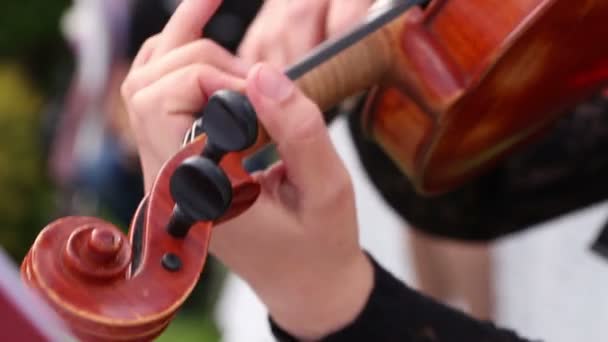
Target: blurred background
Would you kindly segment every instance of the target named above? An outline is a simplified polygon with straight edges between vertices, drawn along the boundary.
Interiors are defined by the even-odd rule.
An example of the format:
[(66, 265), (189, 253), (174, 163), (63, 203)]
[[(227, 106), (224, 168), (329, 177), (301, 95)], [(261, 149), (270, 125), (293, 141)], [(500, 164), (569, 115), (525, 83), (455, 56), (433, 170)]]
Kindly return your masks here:
[[(120, 84), (141, 44), (150, 36), (160, 31), (177, 5), (177, 0), (8, 0), (3, 2), (0, 17), (0, 222), (0, 244), (18, 266), (42, 228), (53, 219), (67, 215), (86, 215), (99, 216), (126, 229), (143, 194), (139, 165), (129, 130), (128, 120), (119, 95)], [(200, 284), (176, 321), (160, 340), (171, 341), (217, 341), (220, 335), (210, 315), (224, 274), (221, 268), (211, 260)], [(226, 1), (204, 33), (230, 50), (234, 50), (260, 5), (260, 1)]]
[[(143, 192), (139, 166), (126, 115), (119, 94), (120, 85), (136, 52), (146, 38), (160, 31), (177, 4), (176, 0), (4, 0), (0, 18), (0, 227), (0, 246), (19, 264), (40, 230), (54, 218), (71, 214), (99, 216), (126, 229)], [(385, 266), (403, 280), (442, 301), (468, 311), (478, 317), (495, 319), (498, 323), (516, 329), (526, 336), (552, 341), (605, 341), (604, 326), (608, 318), (608, 297), (602, 293), (608, 278), (608, 263), (589, 250), (607, 216), (608, 206), (601, 197), (596, 197), (591, 206), (536, 224), (534, 228), (500, 238), (493, 244), (462, 245), (405, 230), (404, 218), (378, 192), (357, 155), (348, 121), (342, 117), (331, 127), (331, 134), (354, 179), (363, 244)], [(161, 337), (160, 341), (271, 341), (264, 309), (246, 285), (211, 259), (197, 288), (172, 325)], [(226, 0), (205, 31), (205, 35), (234, 51), (261, 4), (261, 0)]]

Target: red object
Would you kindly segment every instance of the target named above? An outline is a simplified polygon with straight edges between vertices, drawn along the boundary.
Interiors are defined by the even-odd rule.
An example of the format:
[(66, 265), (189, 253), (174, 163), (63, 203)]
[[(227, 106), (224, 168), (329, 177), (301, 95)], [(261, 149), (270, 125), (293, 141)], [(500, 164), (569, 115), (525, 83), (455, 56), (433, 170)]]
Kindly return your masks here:
[[(174, 206), (169, 191), (169, 178), (183, 160), (202, 151), (206, 140), (203, 136), (183, 150), (164, 166), (152, 190), (152, 195), (143, 201), (132, 224), (129, 239), (117, 228), (99, 219), (87, 217), (68, 217), (53, 222), (42, 231), (22, 264), (22, 277), (25, 282), (37, 290), (68, 324), (74, 335), (84, 341), (149, 341), (161, 333), (167, 326), (198, 280), (205, 263), (211, 231), (212, 223), (197, 223), (184, 241), (170, 237), (165, 229)], [(260, 188), (241, 167), (241, 160), (236, 154), (225, 157), (221, 164), (223, 168), (230, 169), (230, 178), (235, 194), (231, 210), (224, 219), (238, 214), (249, 207), (258, 196)], [(183, 267), (176, 272), (165, 269), (161, 262), (165, 253), (171, 253), (180, 259)], [(135, 235), (141, 236), (141, 250), (133, 252), (133, 241), (140, 241)], [(131, 266), (134, 258), (138, 259), (137, 266)]]
[(18, 270), (0, 248), (0, 251), (0, 293), (0, 341), (25, 341), (29, 342), (46, 341), (69, 341), (70, 337), (64, 325), (47, 304), (38, 297), (20, 281)]
[(608, 37), (608, 1), (592, 1), (574, 2), (559, 0), (435, 0), (425, 11), (413, 10), (405, 15), (392, 39), (400, 44), (395, 75), (384, 82), (368, 104), (369, 111), (364, 124), (371, 138), (380, 144), (411, 179), (418, 191), (424, 194), (439, 194), (453, 189), (484, 172), (510, 153), (536, 138), (570, 107), (598, 92), (608, 84), (608, 44), (598, 43), (598, 37)]

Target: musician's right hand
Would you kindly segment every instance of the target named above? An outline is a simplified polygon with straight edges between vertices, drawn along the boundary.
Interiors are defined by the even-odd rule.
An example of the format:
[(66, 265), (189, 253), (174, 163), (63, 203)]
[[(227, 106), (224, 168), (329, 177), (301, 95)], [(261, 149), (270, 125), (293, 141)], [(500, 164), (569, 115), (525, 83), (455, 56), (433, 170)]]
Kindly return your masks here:
[(362, 19), (373, 2), (373, 0), (276, 0), (266, 0), (261, 10), (248, 31), (239, 49), (239, 55), (251, 62), (266, 62), (282, 69), (292, 63), (323, 41), (354, 26)]

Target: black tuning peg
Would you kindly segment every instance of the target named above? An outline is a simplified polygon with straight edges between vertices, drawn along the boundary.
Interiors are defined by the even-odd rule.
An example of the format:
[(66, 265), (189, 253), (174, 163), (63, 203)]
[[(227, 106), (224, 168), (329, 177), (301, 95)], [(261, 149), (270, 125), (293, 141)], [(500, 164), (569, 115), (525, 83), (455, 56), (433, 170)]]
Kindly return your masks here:
[(229, 209), (232, 198), (232, 189), (229, 179), (216, 163), (205, 157), (195, 156), (184, 161), (176, 170), (170, 180), (170, 192), (176, 203), (168, 227), (169, 233), (175, 237), (182, 238), (186, 236), (193, 223), (200, 221), (212, 221), (218, 219)]
[(218, 153), (222, 156), (227, 152), (232, 152), (241, 151), (253, 145), (256, 141), (258, 133), (257, 115), (249, 101), (245, 96), (237, 92), (231, 91), (223, 90), (215, 93), (209, 100), (204, 112), (202, 119), (202, 129), (207, 134), (208, 142), (206, 149), (202, 154), (210, 158)]
[(230, 207), (232, 199), (232, 191), (230, 182), (228, 178), (218, 165), (224, 155), (229, 152), (235, 152), (244, 150), (253, 145), (257, 139), (258, 127), (256, 114), (248, 99), (242, 94), (232, 91), (221, 90), (217, 92), (210, 98), (201, 118), (202, 122), (195, 124), (189, 135), (197, 135), (203, 132), (207, 134), (207, 143), (202, 155), (189, 158), (178, 167), (172, 176), (170, 182), (170, 192), (176, 204), (167, 229), (172, 236), (179, 238), (184, 238), (193, 224), (199, 221), (211, 221), (220, 218)]
[(206, 133), (208, 137), (208, 141), (207, 150), (202, 154), (210, 157), (218, 156), (220, 157), (227, 152), (241, 151), (253, 145), (257, 138), (258, 129), (257, 116), (252, 106), (247, 98), (238, 92), (222, 90), (215, 93), (209, 100), (207, 105), (186, 135), (185, 143), (189, 143), (202, 133)]

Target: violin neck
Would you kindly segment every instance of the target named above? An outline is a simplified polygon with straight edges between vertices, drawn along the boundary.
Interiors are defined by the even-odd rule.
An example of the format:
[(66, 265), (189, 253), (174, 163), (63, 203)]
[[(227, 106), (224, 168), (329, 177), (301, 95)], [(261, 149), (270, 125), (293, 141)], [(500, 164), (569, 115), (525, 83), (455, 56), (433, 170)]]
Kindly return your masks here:
[(391, 35), (389, 29), (385, 28), (375, 32), (303, 75), (295, 81), (298, 87), (324, 111), (328, 110), (347, 98), (369, 89), (373, 85), (380, 83), (390, 69), (392, 62)]

